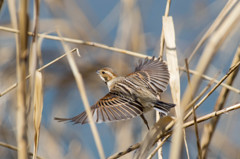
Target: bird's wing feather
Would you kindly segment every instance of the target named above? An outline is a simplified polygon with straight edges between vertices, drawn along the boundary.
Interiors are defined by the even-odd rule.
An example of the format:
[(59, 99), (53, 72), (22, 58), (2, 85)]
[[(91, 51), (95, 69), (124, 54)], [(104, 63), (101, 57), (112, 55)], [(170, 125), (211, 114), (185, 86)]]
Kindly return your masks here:
[[(120, 120), (129, 119), (142, 114), (143, 112), (141, 104), (135, 101), (131, 101), (127, 98), (119, 95), (115, 93), (109, 92), (106, 96), (100, 99), (96, 104), (91, 107), (91, 111), (94, 121), (98, 123), (103, 122), (118, 120)], [(84, 124), (89, 122), (86, 112), (84, 110), (84, 112), (72, 118), (65, 118), (67, 119), (59, 118), (55, 118), (56, 120), (61, 121), (71, 121), (75, 123), (75, 124), (79, 123)]]
[(135, 68), (135, 72), (132, 73), (127, 76), (127, 78), (132, 79), (131, 81), (137, 81), (135, 80), (141, 81), (155, 93), (158, 94), (166, 90), (167, 86), (169, 82), (169, 74), (167, 65), (161, 60), (158, 58), (152, 57), (154, 58), (150, 59), (146, 58), (145, 60), (139, 62), (138, 66)]

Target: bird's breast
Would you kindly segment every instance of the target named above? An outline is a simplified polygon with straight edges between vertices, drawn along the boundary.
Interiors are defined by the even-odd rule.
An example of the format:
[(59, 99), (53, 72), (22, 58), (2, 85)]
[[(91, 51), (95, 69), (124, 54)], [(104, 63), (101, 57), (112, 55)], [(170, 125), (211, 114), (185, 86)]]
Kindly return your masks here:
[(116, 86), (117, 84), (124, 80), (124, 78), (122, 77), (118, 77), (114, 78), (111, 80), (107, 82), (107, 84), (109, 91), (113, 90)]

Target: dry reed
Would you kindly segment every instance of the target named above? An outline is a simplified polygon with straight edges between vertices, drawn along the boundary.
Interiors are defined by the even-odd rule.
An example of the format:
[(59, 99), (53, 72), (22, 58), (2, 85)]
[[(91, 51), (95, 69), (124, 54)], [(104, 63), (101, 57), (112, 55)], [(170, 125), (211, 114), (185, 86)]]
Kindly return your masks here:
[[(104, 151), (102, 145), (99, 135), (98, 131), (94, 122), (91, 111), (87, 96), (85, 89), (83, 80), (82, 76), (79, 72), (76, 64), (72, 55), (71, 54), (67, 54), (67, 58), (72, 71), (76, 81), (78, 88), (80, 94), (86, 111), (91, 129), (95, 142), (96, 145), (98, 150), (99, 156), (102, 159), (106, 158), (105, 157)], [(70, 49), (64, 42), (63, 40), (62, 43), (62, 44), (65, 51), (68, 52)], [(57, 33), (61, 36), (60, 32)]]
[(27, 72), (27, 56), (28, 50), (27, 52), (28, 42), (28, 37), (27, 33), (28, 29), (28, 16), (27, 14), (28, 2), (27, 0), (23, 0), (20, 4), (19, 23), (20, 32), (19, 35), (19, 50), (20, 50), (17, 55), (17, 77), (19, 85), (17, 91), (17, 105), (18, 103), (17, 112), (17, 133), (18, 153), (18, 159), (27, 159), (28, 157), (28, 141), (27, 132), (28, 128), (27, 113), (27, 88), (26, 84), (27, 84), (25, 79)]
[(172, 17), (163, 17), (163, 28), (166, 45), (166, 54), (169, 72), (171, 77), (169, 82), (171, 90), (173, 101), (176, 105), (175, 109), (177, 118), (177, 122), (174, 129), (173, 138), (173, 143), (171, 146), (170, 158), (173, 159), (178, 157), (176, 156), (180, 156), (180, 152), (182, 143), (182, 136), (183, 132), (182, 127), (182, 114), (182, 109), (180, 106), (180, 81), (178, 65), (178, 61), (176, 49), (175, 36), (175, 32)]

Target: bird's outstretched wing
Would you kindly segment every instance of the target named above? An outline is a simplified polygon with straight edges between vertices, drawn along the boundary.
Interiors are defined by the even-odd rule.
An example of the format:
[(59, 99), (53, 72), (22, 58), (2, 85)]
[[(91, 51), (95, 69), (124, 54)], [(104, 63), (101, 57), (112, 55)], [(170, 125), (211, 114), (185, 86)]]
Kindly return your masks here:
[(166, 90), (167, 86), (169, 82), (169, 74), (167, 65), (159, 58), (152, 57), (154, 58), (151, 59), (145, 58), (145, 60), (141, 60), (138, 65), (135, 69), (135, 72), (131, 73), (126, 77), (131, 79), (131, 81), (141, 81), (141, 83), (146, 85), (149, 88), (155, 93), (158, 94)]
[[(94, 121), (98, 123), (103, 122), (118, 120), (120, 120), (129, 119), (139, 115), (142, 115), (143, 111), (141, 104), (137, 102), (133, 101), (131, 101), (126, 97), (121, 96), (116, 93), (109, 92), (106, 96), (100, 99), (96, 104), (91, 107), (91, 111)], [(55, 118), (55, 120), (62, 121), (71, 121), (77, 124), (77, 123), (84, 124), (89, 122), (86, 112), (84, 112), (72, 118)]]

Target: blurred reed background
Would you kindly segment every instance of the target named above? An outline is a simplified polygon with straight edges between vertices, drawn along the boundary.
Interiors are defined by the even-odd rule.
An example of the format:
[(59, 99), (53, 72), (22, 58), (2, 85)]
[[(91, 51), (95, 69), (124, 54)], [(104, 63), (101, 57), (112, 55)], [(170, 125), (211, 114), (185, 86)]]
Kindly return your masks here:
[[(198, 0), (184, 1), (128, 0), (116, 1), (38, 0), (34, 1), (20, 0), (0, 0), (0, 128), (0, 158), (26, 158), (30, 156), (47, 159), (58, 158), (100, 158), (109, 157), (116, 153), (113, 157), (128, 158), (219, 158), (240, 158), (240, 140), (239, 136), (240, 126), (239, 108), (240, 96), (240, 78), (238, 69), (240, 56), (240, 2), (236, 0), (222, 0), (214, 1)], [(162, 56), (169, 64), (171, 76), (170, 87), (162, 96), (163, 101), (176, 103), (178, 107), (170, 113), (176, 118), (171, 122), (168, 118), (156, 123), (155, 111), (148, 113), (146, 117), (152, 129), (149, 134), (146, 127), (140, 118), (124, 121), (100, 124), (96, 125), (98, 132), (94, 132), (95, 137), (93, 137), (94, 126), (87, 125), (73, 125), (69, 123), (59, 123), (52, 118), (57, 117), (72, 117), (85, 110), (83, 103), (87, 106), (86, 96), (90, 106), (108, 92), (107, 88), (95, 72), (102, 67), (109, 66), (116, 70), (121, 76), (133, 71), (137, 61), (147, 56)], [(167, 123), (171, 129), (171, 123), (177, 123), (172, 135), (162, 133)], [(156, 145), (162, 145), (162, 153), (156, 153)], [(154, 144), (160, 133), (162, 141)], [(97, 134), (99, 134), (101, 142), (96, 145)], [(67, 52), (69, 56), (60, 58), (58, 58)], [(126, 150), (131, 152), (116, 154)], [(228, 77), (221, 85), (224, 77)], [(24, 79), (29, 73), (28, 80)], [(219, 112), (222, 108), (229, 108)]]

